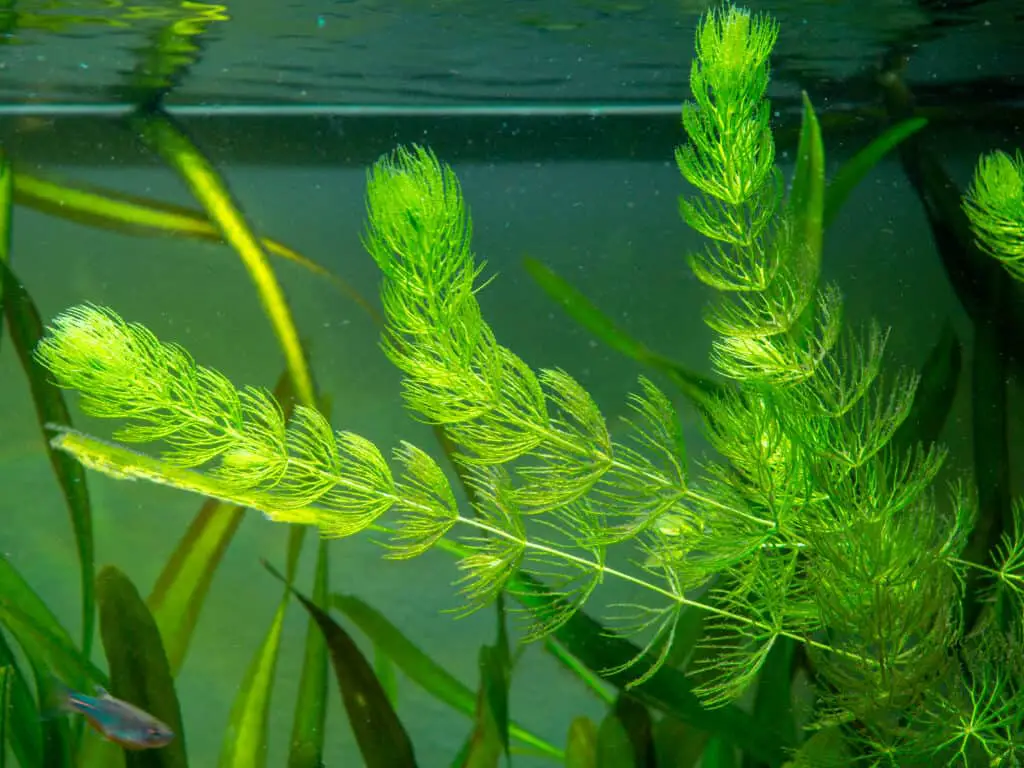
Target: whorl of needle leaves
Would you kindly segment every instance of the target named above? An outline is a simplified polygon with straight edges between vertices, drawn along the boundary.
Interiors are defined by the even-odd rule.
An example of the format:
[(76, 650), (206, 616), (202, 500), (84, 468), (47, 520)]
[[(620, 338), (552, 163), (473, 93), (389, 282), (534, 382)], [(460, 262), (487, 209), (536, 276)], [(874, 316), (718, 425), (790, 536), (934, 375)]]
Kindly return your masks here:
[(982, 157), (978, 163), (973, 181), (965, 197), (964, 207), (976, 236), (982, 248), (1002, 263), (1009, 273), (1019, 280), (1024, 281), (1024, 155), (1019, 150), (1014, 158), (1003, 152), (998, 151)]
[(809, 644), (819, 672), (831, 685), (830, 705), (868, 722), (913, 700), (946, 661), (946, 645), (958, 635), (959, 555), (971, 520), (971, 506), (958, 496), (953, 518), (940, 513), (929, 490), (945, 454), (933, 447), (902, 457), (889, 444), (911, 406), (917, 377), (900, 374), (887, 386), (880, 379), (886, 334), (874, 327), (861, 337), (843, 335), (841, 294), (834, 286), (819, 292), (812, 261), (791, 236), (769, 122), (767, 58), (778, 32), (772, 21), (730, 8), (708, 16), (698, 30), (698, 56), (690, 79), (696, 103), (684, 108), (683, 121), (690, 142), (676, 152), (680, 171), (700, 192), (699, 200), (681, 200), (683, 219), (712, 241), (703, 253), (690, 258), (695, 274), (721, 295), (706, 317), (715, 332), (713, 360), (720, 372), (740, 384), (739, 391), (712, 417), (714, 443), (729, 464), (712, 468), (715, 496), (746, 516), (767, 521), (769, 534), (757, 554), (732, 567), (731, 583), (751, 590), (771, 632), (758, 637), (737, 626), (761, 655), (786, 631), (808, 638), (827, 630), (831, 653)]
[[(427, 551), (443, 536), (455, 536), (467, 552), (460, 563), (468, 609), (485, 604), (519, 567), (530, 569), (565, 598), (551, 613), (532, 615), (532, 638), (552, 632), (607, 578), (621, 578), (652, 598), (650, 604), (630, 605), (620, 626), (647, 641), (637, 683), (663, 663), (683, 607), (708, 612), (698, 692), (710, 706), (734, 700), (753, 681), (777, 640), (788, 637), (808, 646), (830, 722), (859, 721), (858, 737), (880, 750), (933, 753), (964, 735), (988, 749), (997, 739), (977, 735), (977, 701), (1001, 713), (1023, 686), (992, 679), (982, 661), (964, 678), (946, 650), (962, 640), (958, 609), (964, 564), (959, 558), (973, 516), (968, 494), (955, 492), (950, 515), (937, 506), (931, 486), (945, 454), (932, 446), (904, 456), (890, 442), (911, 405), (916, 379), (906, 374), (882, 381), (885, 333), (844, 334), (840, 291), (817, 288), (816, 272), (790, 238), (764, 96), (775, 25), (730, 7), (708, 14), (698, 30), (698, 57), (690, 77), (696, 102), (683, 111), (689, 142), (676, 153), (681, 172), (702, 193), (699, 200), (681, 202), (682, 216), (712, 242), (692, 263), (696, 274), (723, 296), (707, 317), (716, 334), (714, 362), (735, 385), (710, 411), (708, 433), (723, 459), (703, 465), (699, 481), (693, 481), (671, 401), (652, 382), (641, 378), (622, 440), (613, 439), (598, 405), (564, 370), (533, 370), (496, 339), (475, 298), (484, 266), (471, 253), (471, 221), (455, 173), (422, 147), (403, 148), (380, 160), (368, 174), (366, 247), (381, 269), (387, 324), (385, 351), (404, 374), (404, 400), (422, 420), (445, 427), (473, 491), (473, 511), (463, 514), (447, 475), (426, 452), (403, 442), (389, 463), (372, 443), (349, 432), (334, 433), (319, 413), (300, 407), (287, 425), (279, 406), (261, 389), (236, 390), (220, 373), (196, 365), (184, 350), (95, 306), (76, 307), (57, 317), (37, 353), (61, 385), (82, 391), (85, 411), (128, 421), (118, 439), (167, 444), (161, 458), (204, 472), (222, 498), (243, 497), (277, 519), (316, 520), (328, 535), (354, 534), (392, 510), (391, 555), (403, 558)], [(1006, 539), (995, 581), (1018, 606), (1024, 546), (1018, 532)], [(647, 559), (628, 572), (607, 565), (608, 549), (620, 544), (643, 549)]]

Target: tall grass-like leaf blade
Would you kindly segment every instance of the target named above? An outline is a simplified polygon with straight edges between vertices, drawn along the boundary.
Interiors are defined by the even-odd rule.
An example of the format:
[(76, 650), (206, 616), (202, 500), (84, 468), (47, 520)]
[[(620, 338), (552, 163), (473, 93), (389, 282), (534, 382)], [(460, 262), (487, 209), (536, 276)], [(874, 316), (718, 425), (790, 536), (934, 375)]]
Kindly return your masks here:
[(20, 766), (40, 765), (42, 761), (42, 746), (39, 710), (21, 668), (3, 634), (0, 632), (0, 664), (9, 670), (9, 690), (8, 707), (6, 711), (6, 733), (7, 742)]
[(548, 296), (554, 300), (578, 323), (611, 348), (626, 356), (647, 364), (655, 354), (642, 342), (635, 339), (618, 327), (615, 322), (600, 310), (586, 296), (544, 263), (532, 257), (526, 256), (523, 260), (524, 267), (534, 281)]
[(816, 284), (820, 275), (824, 222), (825, 186), (825, 153), (819, 123), (808, 96), (805, 91), (802, 95), (803, 103), (803, 117), (797, 153), (797, 161), (788, 202), (788, 213), (794, 228), (794, 258), (800, 266), (800, 278), (811, 284)]
[(628, 736), (633, 755), (633, 763), (639, 766), (648, 766), (655, 759), (656, 753), (653, 737), (653, 720), (647, 707), (641, 702), (627, 694), (620, 694), (614, 705), (614, 714)]
[(739, 764), (736, 759), (735, 750), (728, 739), (719, 736), (712, 739), (703, 753), (700, 764), (700, 768), (739, 768)]
[(665, 717), (655, 723), (653, 736), (657, 758), (655, 764), (660, 768), (692, 768), (697, 764), (709, 740), (707, 733), (690, 724), (671, 717)]
[(280, 601), (264, 640), (251, 662), (234, 701), (218, 762), (219, 768), (261, 768), (266, 765), (267, 733), (267, 720), (279, 648), (288, 601), (287, 593)]
[(306, 530), (304, 526), (290, 526), (288, 532), (288, 541), (286, 555), (286, 587), (264, 640), (250, 664), (231, 711), (228, 732), (223, 743), (218, 768), (261, 768), (266, 765), (268, 717), (284, 621), (288, 606), (290, 585), (295, 576)]
[(591, 719), (581, 716), (573, 719), (569, 728), (566, 744), (565, 768), (597, 768), (597, 746), (598, 728)]
[[(55, 677), (80, 688), (95, 684), (107, 685), (105, 675), (88, 661), (73, 643), (66, 631), (41, 599), (2, 554), (0, 554), (0, 624), (16, 641), (32, 668), (40, 711), (47, 711), (55, 697)], [(66, 718), (50, 718), (40, 721), (42, 753), (38, 764), (43, 768), (66, 768), (71, 765), (75, 747), (72, 731)]]
[[(413, 768), (416, 764), (412, 744), (406, 731), (393, 709), (371, 666), (347, 632), (326, 613), (289, 585), (288, 589), (316, 621), (324, 636), (344, 704), (365, 765), (369, 768)], [(272, 575), (289, 584), (270, 564), (264, 561), (264, 565)]]
[(509, 648), (503, 595), (499, 595), (495, 603), (497, 619), (497, 637), (494, 645), (485, 645), (480, 650), (478, 660), (480, 676), (474, 726), (462, 764), (463, 768), (497, 768), (503, 752), (507, 757), (509, 753), (508, 713), (508, 694), (511, 677), (512, 664)]
[(886, 155), (908, 137), (916, 133), (926, 126), (928, 121), (923, 118), (910, 118), (890, 127), (857, 153), (841, 167), (828, 184), (825, 194), (823, 217), (823, 225), (826, 230), (832, 223), (851, 192)]
[[(631, 695), (651, 707), (711, 733), (720, 733), (733, 739), (735, 744), (769, 765), (778, 766), (783, 762), (786, 748), (794, 745), (782, 736), (761, 726), (750, 715), (734, 705), (711, 709), (704, 708), (693, 691), (693, 685), (684, 674), (674, 669), (662, 666), (645, 682), (630, 688)], [(628, 664), (639, 655), (639, 649), (626, 639), (611, 633), (598, 622), (583, 612), (576, 612), (554, 635), (579, 660), (614, 685), (625, 688), (635, 681), (636, 674)], [(509, 581), (508, 592), (532, 611), (555, 611), (550, 602), (558, 600), (545, 586), (525, 572), (517, 572)]]
[(52, 383), (47, 372), (34, 358), (33, 352), (43, 333), (43, 324), (34, 302), (11, 268), (5, 253), (0, 252), (0, 280), (4, 315), (17, 356), (28, 381), (37, 419), (50, 462), (59, 484), (69, 512), (77, 550), (82, 598), (82, 644), (84, 655), (89, 656), (93, 638), (95, 615), (94, 579), (94, 544), (91, 506), (83, 467), (71, 457), (51, 446), (45, 425), (52, 423), (70, 427), (70, 416), (62, 391)]
[(509, 740), (509, 691), (514, 663), (511, 654), (504, 595), (499, 595), (495, 602), (497, 626), (497, 636), (494, 645), (484, 647), (487, 655), (481, 658), (481, 679), (484, 684), (482, 688), (498, 729), (498, 735), (506, 756), (510, 755)]
[(636, 762), (633, 746), (626, 728), (612, 707), (608, 712), (598, 728), (596, 744), (596, 768), (641, 768)]
[(499, 664), (492, 646), (482, 646), (478, 656), (478, 668), (480, 672), (480, 686), (478, 692), (474, 726), (468, 738), (459, 752), (453, 765), (457, 768), (497, 768), (503, 751), (498, 714), (492, 704), (494, 693), (492, 686), (499, 685), (500, 674), (497, 670)]
[(186, 743), (179, 704), (170, 669), (156, 622), (135, 587), (126, 575), (112, 566), (107, 566), (98, 574), (97, 583), (101, 635), (110, 670), (112, 695), (136, 706), (167, 724), (175, 733), (175, 739), (162, 748), (142, 751), (125, 751), (126, 768), (187, 768)]
[(342, 613), (360, 629), (374, 644), (388, 655), (403, 674), (438, 700), (467, 715), (472, 715), (475, 707), (475, 695), (471, 690), (435, 662), (380, 613), (359, 598), (352, 595), (333, 593), (330, 599), (331, 605)]
[(250, 276), (285, 357), (299, 402), (311, 408), (317, 408), (314, 383), (293, 317), (281, 287), (259, 240), (233, 198), (226, 184), (214, 167), (179, 126), (161, 109), (146, 109), (134, 113), (132, 124), (142, 139), (180, 174), (221, 233), (225, 241), (233, 247)]
[[(325, 639), (314, 618), (310, 615), (307, 630), (304, 660), (295, 711), (287, 768), (320, 768), (323, 764), (324, 734), (327, 694), (327, 651)], [(322, 539), (318, 543), (312, 600), (317, 606), (326, 607), (328, 598), (328, 543)]]
[(606, 683), (600, 676), (582, 664), (556, 640), (551, 638), (545, 638), (544, 643), (545, 651), (550, 655), (563, 667), (583, 683), (585, 687), (593, 693), (603, 703), (610, 706), (615, 701), (615, 696), (608, 691)]
[(722, 388), (721, 384), (693, 372), (654, 351), (622, 330), (584, 295), (548, 266), (533, 257), (524, 257), (524, 265), (531, 278), (579, 324), (614, 350), (669, 377), (680, 390), (697, 408), (702, 410), (717, 400)]
[(8, 714), (10, 707), (10, 692), (14, 674), (13, 668), (6, 666), (0, 666), (0, 768), (6, 768), (7, 762), (7, 746)]
[[(214, 575), (244, 516), (245, 507), (234, 505), (214, 499), (207, 499), (162, 570), (147, 601), (160, 630), (172, 673), (176, 677), (185, 658), (196, 624)], [(286, 418), (290, 416), (294, 407), (294, 393), (286, 371), (279, 379), (274, 390), (274, 396), (281, 405)]]
[(107, 676), (90, 662), (73, 642), (67, 632), (43, 601), (6, 558), (0, 552), (0, 624), (11, 633), (36, 671), (47, 671), (72, 687), (85, 688), (95, 685), (108, 686)]
[(245, 508), (208, 498), (203, 504), (159, 576), (147, 601), (160, 630), (172, 676), (176, 677), (184, 661), (201, 610), (216, 570), (244, 517)]
[[(0, 263), (6, 266), (10, 265), (13, 210), (13, 186), (14, 172), (4, 152), (0, 149)], [(4, 310), (4, 289), (5, 277), (0, 274), (0, 315)], [(0, 324), (0, 341), (2, 341), (3, 330)]]
[(396, 707), (398, 700), (398, 689), (397, 668), (394, 662), (387, 653), (379, 645), (375, 645), (373, 662), (375, 674), (392, 705)]
[[(789, 742), (793, 743), (797, 741), (798, 728), (795, 717), (792, 695), (792, 675), (795, 644), (790, 638), (779, 638), (774, 644), (759, 674), (754, 703), (754, 717), (765, 727), (774, 729)], [(725, 761), (724, 753), (732, 754), (731, 740), (719, 737), (718, 741), (723, 757), (715, 764), (725, 766), (733, 764)], [(714, 742), (708, 748), (713, 749)]]
[[(81, 764), (76, 758), (75, 752), (81, 732), (81, 721), (73, 729), (67, 717), (44, 717), (41, 722), (42, 744), (42, 758), (39, 768), (80, 768)], [(49, 702), (54, 701), (58, 695), (57, 691), (60, 684), (56, 682), (48, 670), (37, 662), (32, 662), (36, 689), (42, 713), (46, 714), (49, 708)], [(112, 764), (108, 763), (104, 768), (117, 768)]]
[[(132, 235), (173, 236), (223, 243), (222, 233), (200, 211), (140, 196), (130, 195), (100, 187), (59, 183), (16, 171), (13, 175), (13, 196), (15, 203), (66, 220), (89, 226)], [(378, 310), (349, 283), (316, 262), (304, 256), (285, 244), (264, 236), (259, 241), (269, 254), (282, 258), (331, 281), (339, 291), (362, 308), (379, 326), (382, 322)]]
[[(352, 595), (333, 593), (330, 600), (332, 606), (344, 614), (383, 652), (389, 657), (403, 674), (433, 697), (465, 715), (474, 716), (477, 699), (472, 690), (459, 681), (412, 642), (384, 616), (360, 599)], [(562, 750), (515, 723), (509, 722), (509, 735), (518, 742), (559, 761), (564, 757)]]
[(962, 347), (956, 332), (947, 319), (943, 324), (936, 342), (930, 351), (920, 371), (920, 380), (914, 394), (914, 399), (909, 413), (892, 438), (892, 444), (905, 452), (918, 444), (930, 445), (938, 441), (954, 401), (956, 395), (962, 367)]

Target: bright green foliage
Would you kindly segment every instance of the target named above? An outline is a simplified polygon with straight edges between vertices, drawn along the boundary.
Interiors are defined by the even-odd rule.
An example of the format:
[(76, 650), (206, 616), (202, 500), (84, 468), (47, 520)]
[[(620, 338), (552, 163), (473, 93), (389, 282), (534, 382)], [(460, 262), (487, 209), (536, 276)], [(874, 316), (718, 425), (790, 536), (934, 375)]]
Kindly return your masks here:
[[(1001, 613), (986, 612), (970, 638), (963, 637), (959, 607), (966, 563), (959, 559), (974, 518), (970, 494), (957, 488), (942, 504), (932, 485), (945, 453), (930, 445), (902, 455), (890, 443), (913, 401), (916, 377), (882, 371), (886, 332), (874, 327), (859, 335), (844, 328), (839, 289), (818, 286), (787, 217), (769, 122), (767, 58), (777, 34), (773, 22), (730, 7), (708, 15), (698, 30), (698, 58), (690, 75), (696, 102), (682, 113), (690, 142), (676, 153), (680, 170), (702, 195), (681, 203), (682, 217), (711, 241), (692, 261), (696, 275), (719, 293), (706, 319), (716, 334), (713, 362), (733, 386), (709, 407), (709, 436), (722, 457), (692, 479), (671, 401), (650, 381), (641, 379), (623, 440), (615, 440), (592, 397), (564, 370), (533, 370), (495, 338), (476, 301), (484, 267), (471, 252), (472, 225), (456, 176), (426, 148), (403, 148), (377, 162), (368, 178), (366, 247), (382, 270), (387, 355), (404, 373), (405, 403), (423, 420), (444, 427), (474, 494), (472, 511), (461, 511), (448, 478), (431, 456), (406, 442), (393, 455), (397, 474), (374, 445), (353, 433), (334, 433), (318, 413), (301, 407), (287, 424), (273, 398), (259, 390), (236, 391), (224, 378), (107, 310), (77, 306), (57, 318), (37, 354), (62, 385), (80, 390), (89, 413), (130, 420), (118, 439), (167, 444), (163, 459), (203, 472), (217, 496), (260, 507), (276, 520), (317, 523), (327, 535), (356, 534), (390, 510), (394, 515), (393, 557), (420, 555), (446, 536), (455, 536), (467, 552), (460, 563), (468, 609), (487, 603), (520, 567), (536, 573), (565, 598), (559, 609), (531, 616), (530, 637), (543, 637), (565, 621), (606, 578), (622, 578), (647, 591), (650, 603), (628, 606), (622, 631), (641, 633), (650, 654), (634, 661), (638, 683), (664, 662), (681, 608), (694, 605), (708, 613), (699, 693), (709, 706), (731, 702), (749, 688), (779, 637), (802, 641), (809, 652), (820, 700), (815, 723), (846, 734), (848, 748), (881, 765), (920, 760), (975, 765), (1015, 758), (1021, 718), (1020, 610), (1024, 568), (1022, 531), (1007, 535), (989, 573)], [(641, 547), (647, 559), (637, 570), (621, 571), (606, 564), (611, 546)]]
[(965, 196), (964, 207), (976, 236), (983, 249), (1003, 263), (1004, 267), (1018, 280), (1024, 280), (1024, 155), (1018, 152), (1015, 159), (1003, 152), (998, 151), (982, 157), (977, 167), (972, 185)]
[[(772, 631), (746, 635), (747, 645), (729, 649), (714, 661), (734, 683), (747, 683), (776, 636), (786, 632), (806, 637), (828, 628), (834, 652), (813, 654), (820, 671), (835, 687), (832, 705), (862, 720), (881, 707), (902, 706), (930, 685), (959, 630), (955, 608), (961, 567), (955, 560), (965, 540), (971, 508), (958, 498), (952, 518), (941, 514), (928, 490), (944, 455), (933, 447), (906, 457), (894, 454), (887, 444), (911, 407), (916, 379), (899, 375), (886, 385), (881, 374), (886, 334), (873, 327), (862, 337), (843, 334), (841, 297), (837, 288), (818, 289), (811, 276), (801, 273), (802, 259), (781, 209), (778, 176), (762, 170), (762, 158), (773, 156), (764, 91), (768, 79), (765, 49), (774, 38), (774, 26), (733, 8), (704, 22), (699, 35), (703, 50), (724, 50), (700, 56), (692, 79), (701, 118), (684, 120), (692, 143), (677, 154), (681, 171), (704, 192), (701, 204), (683, 203), (683, 217), (714, 241), (703, 255), (692, 258), (696, 275), (723, 294), (707, 317), (716, 332), (714, 360), (720, 372), (742, 384), (738, 395), (723, 403), (715, 419), (714, 442), (731, 467), (711, 467), (716, 500), (728, 510), (713, 521), (703, 547), (725, 551), (715, 536), (734, 532), (737, 520), (766, 520), (756, 554), (748, 551), (732, 571), (724, 596), (735, 615), (760, 618)], [(721, 62), (735, 59), (735, 50), (746, 50), (748, 62), (723, 74)], [(733, 697), (741, 687), (725, 686), (720, 692)], [(696, 158), (732, 158), (729, 165)], [(739, 33), (749, 37), (745, 47), (734, 40)], [(735, 78), (744, 77), (750, 86), (739, 89)], [(700, 69), (706, 57), (716, 65)]]

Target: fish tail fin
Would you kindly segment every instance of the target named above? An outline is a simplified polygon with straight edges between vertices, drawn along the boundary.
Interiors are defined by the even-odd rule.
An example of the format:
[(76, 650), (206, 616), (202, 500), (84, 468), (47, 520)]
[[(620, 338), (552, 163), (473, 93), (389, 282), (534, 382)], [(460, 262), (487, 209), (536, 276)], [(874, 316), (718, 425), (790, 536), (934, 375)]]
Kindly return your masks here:
[(74, 711), (72, 699), (74, 692), (68, 685), (54, 675), (49, 675), (37, 681), (41, 718), (45, 720), (55, 719)]

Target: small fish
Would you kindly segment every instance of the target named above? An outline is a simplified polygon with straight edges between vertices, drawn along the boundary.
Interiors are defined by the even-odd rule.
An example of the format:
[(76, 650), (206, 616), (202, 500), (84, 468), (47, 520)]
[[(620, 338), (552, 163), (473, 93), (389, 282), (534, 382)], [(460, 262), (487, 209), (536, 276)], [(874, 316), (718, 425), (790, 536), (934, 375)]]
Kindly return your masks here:
[(82, 714), (95, 729), (108, 739), (130, 750), (140, 750), (164, 747), (174, 738), (174, 732), (164, 723), (130, 703), (114, 697), (101, 687), (97, 687), (95, 696), (74, 691), (58, 684), (58, 710)]

